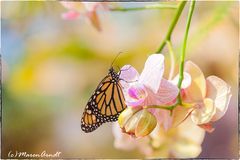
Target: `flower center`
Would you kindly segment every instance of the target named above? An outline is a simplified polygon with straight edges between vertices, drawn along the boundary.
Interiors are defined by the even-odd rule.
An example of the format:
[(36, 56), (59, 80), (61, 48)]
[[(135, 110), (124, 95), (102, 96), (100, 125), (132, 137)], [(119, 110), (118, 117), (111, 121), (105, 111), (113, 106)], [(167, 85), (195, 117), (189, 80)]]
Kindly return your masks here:
[(145, 99), (147, 96), (147, 92), (144, 86), (145, 85), (138, 84), (136, 85), (131, 86), (128, 90), (128, 93), (130, 97), (137, 100), (141, 99)]

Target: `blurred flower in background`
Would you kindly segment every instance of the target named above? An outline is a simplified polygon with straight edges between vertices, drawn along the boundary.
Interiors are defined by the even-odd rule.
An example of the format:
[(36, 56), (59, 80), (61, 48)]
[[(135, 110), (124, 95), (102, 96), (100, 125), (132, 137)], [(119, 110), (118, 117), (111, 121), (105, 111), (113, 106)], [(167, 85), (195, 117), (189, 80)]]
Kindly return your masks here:
[(129, 135), (122, 133), (117, 124), (114, 124), (113, 129), (113, 133), (115, 137), (114, 146), (119, 149), (126, 150), (134, 150), (132, 149), (137, 148), (145, 155), (150, 158), (160, 158), (158, 157), (165, 158), (188, 158), (197, 157), (201, 152), (201, 144), (204, 138), (205, 132), (204, 130), (198, 127), (188, 119), (178, 126), (179, 127), (172, 128), (166, 131), (163, 127), (158, 125), (154, 130), (148, 137), (140, 138), (134, 138)]
[(75, 2), (61, 1), (60, 3), (66, 8), (69, 10), (69, 11), (62, 14), (62, 16), (64, 19), (71, 20), (77, 19), (82, 16), (88, 18), (91, 23), (96, 29), (100, 31), (101, 29), (100, 21), (98, 16), (97, 13), (97, 9), (99, 9), (99, 8), (107, 10), (107, 3), (99, 2)]

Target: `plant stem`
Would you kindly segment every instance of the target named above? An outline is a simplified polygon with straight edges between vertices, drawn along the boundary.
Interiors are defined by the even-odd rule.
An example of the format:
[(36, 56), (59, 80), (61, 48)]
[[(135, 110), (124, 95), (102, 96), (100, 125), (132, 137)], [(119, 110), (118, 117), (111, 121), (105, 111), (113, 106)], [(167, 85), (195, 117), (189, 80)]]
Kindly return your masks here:
[(168, 110), (172, 110), (172, 108), (173, 108), (175, 104), (174, 105), (168, 106), (144, 106), (144, 108), (149, 109), (150, 108), (163, 109)]
[[(192, 32), (191, 40), (189, 36), (188, 49), (188, 51), (190, 51), (194, 48), (200, 43), (204, 40), (205, 40), (207, 34), (208, 35), (215, 27), (216, 29), (217, 24), (223, 20), (224, 18), (225, 17), (229, 15), (230, 14), (228, 14), (231, 8), (234, 4), (234, 2), (227, 1), (220, 5), (216, 7), (217, 8), (212, 9), (211, 13), (207, 14), (203, 19), (200, 24), (199, 24), (194, 32), (193, 34)], [(177, 52), (181, 52), (181, 48), (182, 44), (180, 44), (176, 49)], [(176, 58), (180, 58), (180, 54), (179, 56)], [(199, 34), (200, 33), (202, 34)]]
[(166, 41), (166, 45), (167, 44), (170, 56), (170, 61), (171, 65), (170, 63), (170, 69), (169, 73), (168, 80), (171, 80), (173, 77), (175, 66), (175, 59), (173, 50), (172, 43), (170, 41)]
[[(189, 11), (187, 21), (186, 30), (184, 36), (183, 44), (181, 54), (180, 66), (179, 73), (179, 77), (178, 86), (179, 90), (181, 89), (182, 82), (184, 77), (183, 73), (184, 69), (185, 55), (186, 53), (187, 41), (190, 25), (193, 13), (195, 5), (195, 0), (192, 0), (191, 2)], [(176, 103), (170, 106), (148, 106), (145, 108), (153, 108), (164, 109), (169, 110), (171, 115), (172, 115), (172, 112), (175, 107), (180, 104), (181, 105), (182, 105), (181, 94), (181, 92), (179, 91), (179, 92)], [(164, 42), (169, 44), (167, 45), (170, 45), (170, 50), (171, 48), (171, 44), (169, 40), (167, 40)], [(191, 105), (186, 106), (188, 107)]]
[(153, 5), (148, 5), (141, 7), (124, 8), (120, 7), (112, 8), (109, 10), (114, 11), (119, 11), (123, 12), (128, 11), (136, 11), (150, 9), (177, 9), (178, 7), (177, 5), (163, 4), (155, 4)]
[[(179, 77), (178, 86), (179, 90), (181, 89), (181, 87), (184, 76), (183, 71), (184, 73), (184, 66), (185, 58), (187, 43), (187, 41), (189, 30), (192, 17), (195, 5), (195, 0), (192, 0), (191, 2), (189, 11), (187, 21), (186, 29), (184, 37), (182, 49), (181, 53), (180, 66), (179, 73)], [(180, 92), (179, 92), (178, 99), (180, 105), (182, 103), (181, 98)]]
[(170, 41), (171, 40), (171, 36), (174, 29), (183, 10), (186, 3), (186, 1), (181, 1), (179, 5), (178, 6), (175, 16), (171, 23), (167, 33), (164, 39), (160, 45), (160, 46), (157, 51), (156, 53), (160, 53), (166, 44), (166, 41)]

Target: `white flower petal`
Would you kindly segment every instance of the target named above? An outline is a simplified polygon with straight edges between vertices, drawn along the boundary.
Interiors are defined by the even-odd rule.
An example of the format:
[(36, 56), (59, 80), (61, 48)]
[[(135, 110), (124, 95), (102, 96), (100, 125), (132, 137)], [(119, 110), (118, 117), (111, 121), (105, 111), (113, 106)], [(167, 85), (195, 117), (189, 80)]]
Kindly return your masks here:
[(206, 81), (203, 73), (199, 67), (197, 65), (190, 61), (187, 61), (185, 64), (185, 72), (188, 72), (191, 76), (191, 85), (185, 89), (186, 98), (185, 101), (188, 102), (194, 102), (203, 100), (204, 97), (205, 99), (206, 93)]
[(177, 86), (176, 86), (164, 79), (162, 79), (160, 86), (160, 87), (157, 93), (153, 93), (153, 91), (147, 88), (146, 88), (148, 95), (145, 99), (143, 103), (142, 104), (143, 106), (160, 105), (160, 106), (163, 105), (174, 103), (175, 100), (178, 94), (178, 90)]
[[(189, 73), (185, 72), (184, 73), (184, 78), (182, 82), (181, 88), (184, 89), (191, 85), (191, 77)], [(169, 82), (171, 82), (175, 85), (178, 85), (179, 77), (179, 73), (178, 75), (174, 77), (174, 79)]]
[(170, 115), (170, 111), (162, 109), (161, 110), (159, 109), (148, 109), (148, 111), (149, 111), (156, 117), (158, 124), (158, 125), (162, 125), (165, 131), (167, 131), (172, 125), (172, 116)]
[(208, 97), (214, 100), (214, 105), (216, 108), (216, 113), (213, 118), (212, 121), (215, 121), (221, 118), (226, 112), (228, 108), (229, 103), (232, 95), (230, 91), (230, 86), (225, 82), (221, 79), (215, 76), (209, 76), (207, 79), (207, 97)]
[(164, 56), (160, 54), (153, 54), (151, 55), (150, 55), (145, 63), (144, 69), (143, 70), (140, 76), (139, 81), (139, 82), (143, 84), (150, 89), (155, 93), (157, 93), (158, 90), (160, 85), (164, 70)]
[(119, 71), (120, 77), (119, 76), (120, 80), (120, 83), (122, 87), (124, 94), (125, 98), (129, 97), (128, 94), (128, 89), (132, 86), (130, 85), (134, 85), (138, 83), (139, 75), (136, 69), (130, 65), (124, 65), (121, 69), (120, 73)]
[(170, 103), (174, 101), (178, 95), (179, 91), (178, 87), (175, 85), (174, 85), (165, 79), (162, 79), (159, 90), (158, 91), (156, 95), (157, 99), (160, 105), (161, 104), (165, 104)]
[(120, 79), (124, 79), (123, 80), (128, 82), (131, 83), (133, 81), (137, 81), (139, 78), (139, 74), (135, 68), (133, 66), (129, 65), (125, 65), (121, 68)]

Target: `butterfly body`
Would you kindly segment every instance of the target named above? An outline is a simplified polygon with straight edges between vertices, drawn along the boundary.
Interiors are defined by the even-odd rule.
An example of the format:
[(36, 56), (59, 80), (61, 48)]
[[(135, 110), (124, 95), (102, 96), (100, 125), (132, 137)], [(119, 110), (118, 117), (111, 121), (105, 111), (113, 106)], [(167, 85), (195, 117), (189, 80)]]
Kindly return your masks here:
[(99, 84), (95, 91), (90, 98), (84, 110), (81, 122), (81, 127), (83, 131), (87, 133), (95, 130), (101, 125), (106, 122), (112, 122), (117, 121), (119, 115), (126, 107), (124, 98), (121, 85), (119, 82), (120, 80), (120, 74), (116, 73), (116, 71), (111, 67), (108, 74)]

